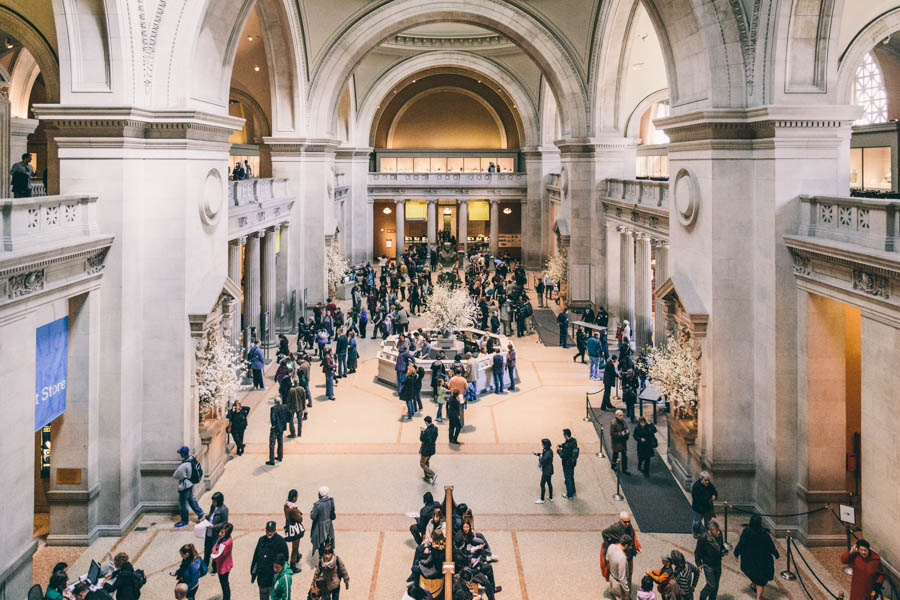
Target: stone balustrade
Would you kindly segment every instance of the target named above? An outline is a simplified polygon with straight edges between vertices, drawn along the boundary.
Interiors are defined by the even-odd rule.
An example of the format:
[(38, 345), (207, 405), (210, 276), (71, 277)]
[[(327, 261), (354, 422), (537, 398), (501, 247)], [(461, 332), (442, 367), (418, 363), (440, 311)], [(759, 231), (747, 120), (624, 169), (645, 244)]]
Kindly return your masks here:
[(600, 193), (607, 198), (631, 204), (638, 204), (668, 210), (669, 202), (669, 183), (664, 181), (605, 179), (600, 185)]
[(848, 197), (800, 196), (801, 214), (798, 235), (854, 244), (875, 250), (894, 252), (900, 251), (900, 201), (887, 199)]
[(439, 172), (412, 172), (406, 173), (374, 172), (369, 174), (369, 185), (396, 186), (446, 186), (457, 187), (462, 186), (519, 187), (527, 185), (527, 173), (502, 173), (468, 172), (455, 173)]
[(267, 201), (284, 199), (290, 196), (287, 179), (277, 178), (260, 178), (258, 179), (250, 179), (228, 182), (228, 205), (232, 207), (245, 206), (249, 204), (263, 203)]
[(48, 247), (62, 241), (71, 242), (75, 238), (92, 236), (95, 232), (94, 212), (98, 197), (93, 195), (60, 195), (48, 196), (44, 195), (25, 198), (10, 198), (0, 200), (0, 234), (2, 234), (0, 252), (17, 252), (38, 247)]

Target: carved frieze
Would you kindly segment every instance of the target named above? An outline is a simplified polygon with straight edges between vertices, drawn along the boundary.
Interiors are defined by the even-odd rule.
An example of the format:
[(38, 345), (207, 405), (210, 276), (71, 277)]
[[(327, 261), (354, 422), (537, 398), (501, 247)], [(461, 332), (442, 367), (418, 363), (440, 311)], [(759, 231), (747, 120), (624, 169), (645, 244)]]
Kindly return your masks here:
[(7, 295), (9, 299), (17, 298), (42, 290), (44, 287), (45, 275), (44, 268), (32, 271), (18, 274), (9, 278), (7, 284)]
[(85, 274), (92, 275), (102, 272), (105, 267), (105, 259), (109, 248), (105, 248), (100, 251), (88, 257), (85, 261)]
[(859, 269), (853, 269), (852, 274), (852, 283), (853, 289), (880, 298), (887, 299), (891, 296), (889, 290), (890, 283), (887, 277), (870, 273)]
[(793, 270), (795, 275), (801, 275), (803, 276), (810, 275), (811, 271), (809, 258), (805, 256), (794, 254), (792, 254), (793, 264)]

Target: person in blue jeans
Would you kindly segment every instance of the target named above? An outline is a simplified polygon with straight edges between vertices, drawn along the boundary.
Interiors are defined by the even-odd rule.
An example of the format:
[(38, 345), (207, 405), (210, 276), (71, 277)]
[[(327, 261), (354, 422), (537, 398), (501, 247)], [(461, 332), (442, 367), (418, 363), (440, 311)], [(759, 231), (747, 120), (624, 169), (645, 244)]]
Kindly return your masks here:
[(347, 376), (347, 356), (349, 341), (347, 335), (343, 332), (342, 328), (338, 328), (336, 332), (335, 350), (337, 365), (337, 378), (342, 378)]
[(590, 338), (587, 341), (586, 347), (590, 365), (589, 370), (591, 380), (598, 380), (600, 377), (599, 370), (601, 361), (602, 349), (599, 332), (594, 332)]
[(492, 358), (492, 372), (494, 389), (494, 393), (499, 394), (503, 394), (503, 384), (504, 368), (505, 364), (503, 355), (500, 352), (500, 348), (498, 347), (493, 351), (495, 352)]
[(334, 381), (336, 366), (332, 350), (329, 346), (324, 349), (324, 356), (322, 361), (323, 369), (326, 379), (326, 398), (329, 400), (334, 400)]
[(178, 490), (180, 514), (180, 521), (174, 525), (177, 528), (183, 527), (189, 524), (189, 506), (197, 514), (198, 522), (202, 521), (205, 515), (202, 509), (193, 494), (193, 489), (194, 483), (190, 480), (193, 473), (193, 463), (188, 446), (183, 446), (177, 451), (182, 460), (172, 477), (178, 481)]

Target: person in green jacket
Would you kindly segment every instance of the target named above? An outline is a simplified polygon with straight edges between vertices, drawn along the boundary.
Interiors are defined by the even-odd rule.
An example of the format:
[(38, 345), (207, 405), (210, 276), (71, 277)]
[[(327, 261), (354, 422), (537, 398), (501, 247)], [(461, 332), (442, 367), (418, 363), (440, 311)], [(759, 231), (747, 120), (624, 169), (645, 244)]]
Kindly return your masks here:
[(287, 557), (283, 555), (278, 555), (275, 560), (273, 567), (275, 574), (275, 578), (270, 596), (270, 600), (291, 600), (291, 585), (293, 572), (290, 567), (286, 565)]

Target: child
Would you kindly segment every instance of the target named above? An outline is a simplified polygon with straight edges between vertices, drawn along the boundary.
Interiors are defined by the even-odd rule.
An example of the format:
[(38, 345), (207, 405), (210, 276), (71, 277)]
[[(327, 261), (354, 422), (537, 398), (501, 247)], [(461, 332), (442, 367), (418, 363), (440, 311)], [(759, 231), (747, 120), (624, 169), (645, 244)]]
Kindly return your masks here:
[(653, 591), (654, 581), (650, 575), (644, 575), (641, 581), (641, 589), (637, 593), (637, 600), (655, 600), (656, 597)]

